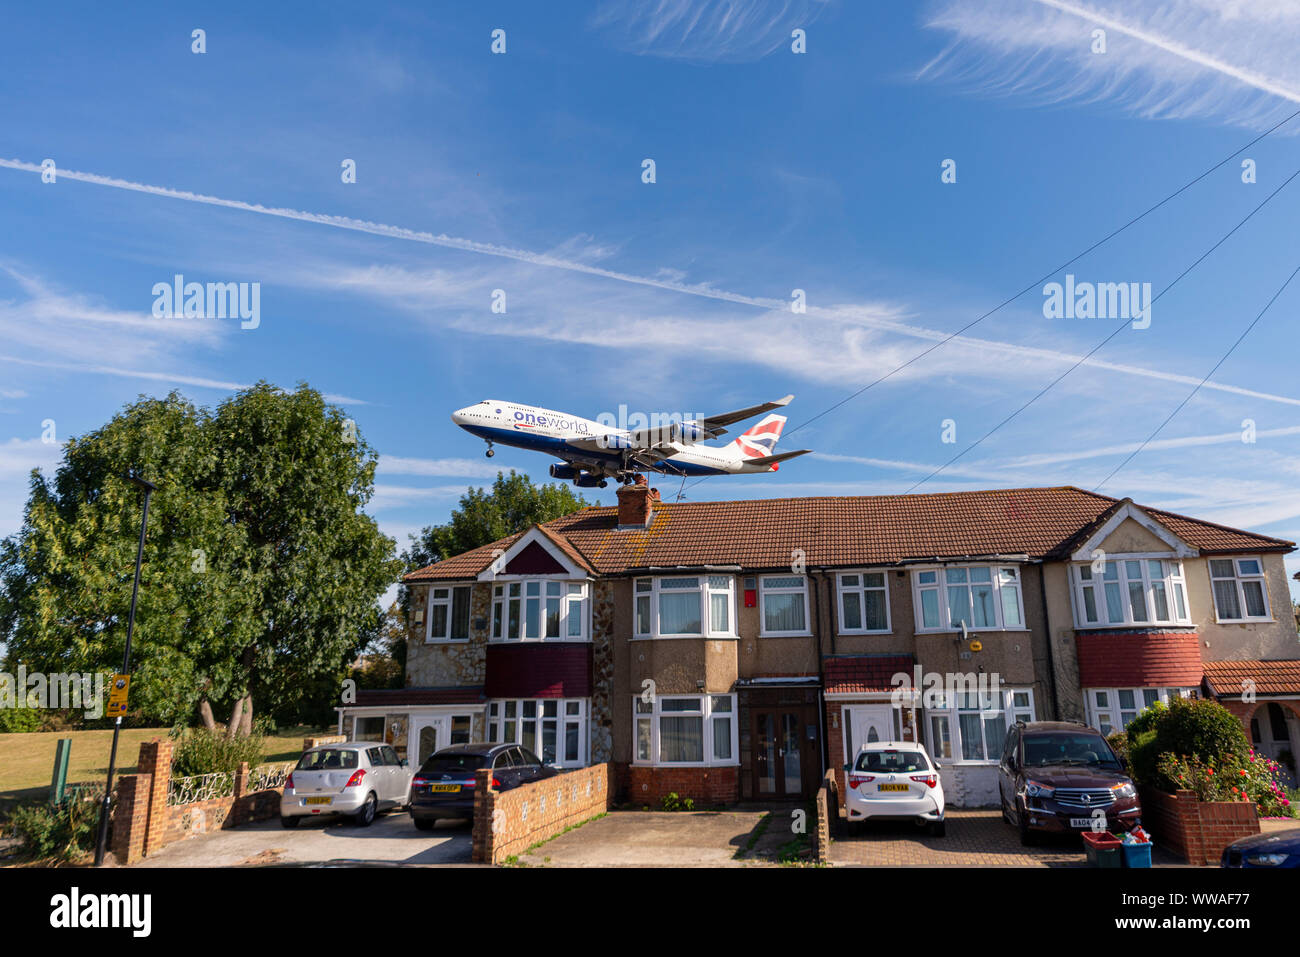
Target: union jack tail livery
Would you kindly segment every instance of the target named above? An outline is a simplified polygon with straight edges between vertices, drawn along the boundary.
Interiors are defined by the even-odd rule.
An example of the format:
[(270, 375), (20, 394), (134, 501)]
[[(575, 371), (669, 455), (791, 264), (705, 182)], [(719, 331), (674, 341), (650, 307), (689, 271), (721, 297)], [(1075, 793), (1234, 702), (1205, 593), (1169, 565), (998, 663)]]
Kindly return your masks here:
[(787, 418), (777, 414), (770, 414), (734, 440), (732, 446), (739, 455), (751, 459), (762, 458), (773, 454)]

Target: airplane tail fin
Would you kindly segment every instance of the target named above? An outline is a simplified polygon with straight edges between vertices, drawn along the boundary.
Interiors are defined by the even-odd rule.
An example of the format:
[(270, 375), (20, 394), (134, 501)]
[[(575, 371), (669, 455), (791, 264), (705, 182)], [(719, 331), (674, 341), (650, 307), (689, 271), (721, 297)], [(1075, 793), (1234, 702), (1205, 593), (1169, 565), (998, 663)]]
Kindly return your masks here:
[(745, 432), (732, 441), (727, 447), (736, 458), (743, 460), (753, 460), (771, 456), (774, 452), (787, 418), (777, 414), (769, 414)]

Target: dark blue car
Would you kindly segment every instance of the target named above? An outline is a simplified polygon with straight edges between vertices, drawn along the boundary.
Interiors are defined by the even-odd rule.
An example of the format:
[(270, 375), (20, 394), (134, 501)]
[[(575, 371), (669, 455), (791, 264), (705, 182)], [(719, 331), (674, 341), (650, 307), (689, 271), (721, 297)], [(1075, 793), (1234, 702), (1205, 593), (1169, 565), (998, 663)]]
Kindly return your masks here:
[(469, 821), (473, 819), (477, 769), (487, 768), (492, 770), (492, 786), (498, 790), (508, 790), (523, 784), (557, 775), (559, 771), (544, 764), (536, 754), (527, 748), (512, 744), (472, 743), (444, 748), (428, 758), (412, 779), (409, 810), (416, 827), (422, 830), (432, 829), (438, 820), (457, 819)]
[(1288, 869), (1300, 869), (1300, 828), (1277, 832), (1263, 833), (1238, 840), (1224, 849), (1221, 860), (1221, 867)]

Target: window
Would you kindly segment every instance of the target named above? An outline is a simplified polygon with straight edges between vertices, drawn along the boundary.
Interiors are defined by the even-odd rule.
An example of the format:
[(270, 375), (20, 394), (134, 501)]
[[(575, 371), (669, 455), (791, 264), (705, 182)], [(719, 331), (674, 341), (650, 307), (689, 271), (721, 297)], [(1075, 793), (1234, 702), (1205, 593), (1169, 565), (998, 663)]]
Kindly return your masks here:
[(1261, 559), (1257, 558), (1211, 559), (1209, 564), (1217, 621), (1270, 620), (1267, 600), (1264, 573)]
[(734, 695), (700, 695), (696, 696), (658, 696), (649, 702), (638, 696), (634, 700), (634, 763), (658, 765), (728, 765), (736, 763), (737, 733)]
[(914, 572), (914, 591), (918, 631), (958, 630), (964, 622), (971, 629), (995, 630), (1024, 629), (1024, 620), (1019, 569), (1012, 566), (973, 565), (969, 566), (946, 566), (940, 569), (921, 569)]
[(472, 718), (468, 715), (452, 716), (451, 725), (450, 744), (455, 745), (469, 743), (471, 739)]
[(586, 727), (587, 699), (506, 699), (489, 701), (487, 729), (489, 743), (517, 743), (541, 756), (542, 763), (562, 767), (584, 767), (587, 761), (587, 736)]
[(352, 740), (361, 741), (383, 741), (385, 736), (385, 716), (378, 716), (356, 717), (355, 722), (355, 727)]
[(840, 633), (889, 633), (890, 627), (886, 575), (885, 571), (842, 574), (838, 575), (840, 612)]
[(1174, 697), (1193, 697), (1197, 690), (1192, 688), (1175, 688), (1138, 687), (1132, 688), (1086, 689), (1087, 721), (1104, 735), (1109, 735), (1114, 731), (1123, 730), (1140, 712), (1158, 701), (1167, 704)]
[(704, 575), (636, 579), (634, 584), (635, 606), (635, 634), (639, 637), (657, 637), (730, 636), (734, 634), (733, 625), (734, 580), (730, 575)]
[(762, 617), (761, 634), (766, 636), (803, 635), (808, 634), (808, 600), (806, 578), (800, 575), (788, 576), (760, 576), (760, 597)]
[(493, 585), (492, 640), (508, 641), (523, 640), (585, 640), (587, 635), (587, 584), (582, 582), (568, 582), (548, 579), (503, 583)]
[(1072, 567), (1076, 624), (1081, 627), (1128, 626), (1142, 624), (1190, 624), (1182, 564), (1178, 561), (1154, 559), (1118, 559), (1105, 562), (1098, 573), (1091, 564), (1077, 564)]
[(933, 759), (966, 763), (997, 763), (1004, 750), (1008, 728), (1017, 721), (1034, 721), (1033, 693), (1029, 688), (994, 691), (947, 692), (936, 707), (929, 709), (929, 748)]
[(439, 587), (434, 585), (429, 591), (426, 631), (426, 642), (443, 641), (467, 641), (471, 635), (469, 626), (471, 586)]

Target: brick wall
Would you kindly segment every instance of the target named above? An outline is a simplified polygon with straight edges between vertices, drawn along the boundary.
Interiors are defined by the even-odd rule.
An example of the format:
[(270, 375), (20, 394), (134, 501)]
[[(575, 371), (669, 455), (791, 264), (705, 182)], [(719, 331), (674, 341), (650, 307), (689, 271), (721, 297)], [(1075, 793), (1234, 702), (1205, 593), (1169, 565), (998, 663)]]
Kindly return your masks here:
[(343, 743), (348, 740), (347, 736), (342, 734), (311, 736), (303, 738), (303, 748), (304, 752), (318, 746), (329, 744)]
[(828, 862), (832, 833), (837, 830), (839, 812), (838, 783), (836, 770), (828, 770), (816, 795), (815, 806), (816, 819), (812, 837), (814, 860), (823, 864)]
[(1237, 840), (1260, 832), (1257, 810), (1252, 802), (1200, 802), (1191, 791), (1180, 791), (1172, 794), (1145, 787), (1140, 790), (1144, 826), (1152, 833), (1154, 842), (1181, 856), (1190, 864), (1200, 866), (1217, 865), (1226, 846)]
[(566, 828), (583, 822), (608, 810), (611, 790), (609, 764), (598, 764), (531, 783), (506, 791), (498, 791), (490, 786), (491, 770), (482, 768), (477, 772), (472, 842), (474, 862), (496, 864), (562, 832)]
[(167, 804), (170, 787), (173, 741), (154, 738), (141, 744), (137, 766), (140, 773), (123, 776), (119, 783), (112, 821), (112, 849), (119, 864), (131, 864), (159, 851), (168, 844), (214, 830), (278, 816), (282, 789), (269, 789), (256, 792), (249, 791), (250, 771), (247, 763), (242, 764), (235, 777), (233, 794), (177, 806)]
[(711, 805), (733, 803), (739, 800), (739, 767), (649, 767), (629, 765), (626, 774), (627, 801), (639, 805), (648, 805), (657, 808), (665, 795), (675, 792), (680, 798), (690, 798), (698, 804)]

